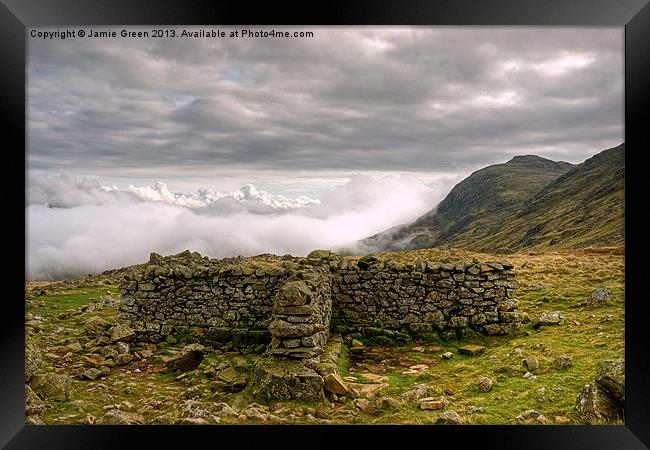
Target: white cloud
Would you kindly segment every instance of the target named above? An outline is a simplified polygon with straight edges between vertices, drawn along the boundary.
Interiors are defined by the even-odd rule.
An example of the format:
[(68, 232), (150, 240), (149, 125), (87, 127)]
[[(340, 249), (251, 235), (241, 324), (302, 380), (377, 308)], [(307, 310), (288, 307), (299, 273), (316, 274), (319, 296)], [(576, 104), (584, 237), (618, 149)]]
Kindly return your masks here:
[[(37, 177), (30, 189), (37, 191), (47, 185), (46, 201), (33, 201), (27, 207), (27, 235), (26, 268), (29, 279), (52, 279), (92, 273), (145, 261), (151, 251), (168, 254), (188, 249), (216, 258), (240, 255), (249, 256), (264, 253), (303, 255), (316, 248), (335, 249), (354, 246), (358, 240), (397, 225), (411, 221), (432, 208), (447, 191), (451, 183), (446, 178), (434, 189), (412, 176), (376, 178), (358, 174), (352, 176), (347, 184), (324, 194), (318, 203), (272, 211), (259, 198), (273, 198), (273, 194), (258, 191), (250, 184), (201, 208), (189, 208), (173, 202), (180, 194), (171, 194), (161, 182), (154, 188), (124, 192), (104, 189), (96, 182), (65, 176), (48, 184), (47, 177)], [(55, 208), (52, 199), (75, 199), (67, 202), (58, 201)], [(255, 206), (242, 209), (241, 204)]]

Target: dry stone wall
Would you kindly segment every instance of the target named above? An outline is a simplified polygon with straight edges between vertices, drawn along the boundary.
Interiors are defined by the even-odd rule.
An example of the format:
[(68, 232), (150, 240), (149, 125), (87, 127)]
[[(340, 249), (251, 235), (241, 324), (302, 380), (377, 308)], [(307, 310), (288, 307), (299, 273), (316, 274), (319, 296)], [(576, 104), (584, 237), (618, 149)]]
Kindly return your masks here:
[(169, 257), (152, 254), (147, 265), (122, 282), (120, 320), (129, 321), (141, 340), (156, 342), (172, 336), (184, 335), (203, 341), (253, 341), (270, 344), (271, 354), (300, 360), (309, 367), (315, 367), (330, 332), (355, 333), (371, 330), (387, 333), (419, 333), (470, 328), (488, 334), (507, 334), (520, 327), (521, 315), (517, 310), (515, 273), (509, 262), (449, 261), (430, 261), (419, 258), (405, 262), (370, 255), (362, 258), (342, 258), (325, 251), (315, 251), (306, 258), (268, 256), (214, 260), (189, 251)]
[(474, 260), (449, 262), (426, 261), (419, 258), (414, 261), (405, 263), (392, 260), (379, 260), (371, 255), (356, 261), (341, 261), (333, 273), (334, 316), (332, 320), (335, 331), (343, 332), (355, 330), (377, 331), (388, 330), (420, 333), (469, 328), (488, 334), (506, 334), (515, 330), (521, 325), (521, 315), (516, 310), (518, 303), (515, 297), (516, 280), (512, 265), (506, 261), (483, 263)]

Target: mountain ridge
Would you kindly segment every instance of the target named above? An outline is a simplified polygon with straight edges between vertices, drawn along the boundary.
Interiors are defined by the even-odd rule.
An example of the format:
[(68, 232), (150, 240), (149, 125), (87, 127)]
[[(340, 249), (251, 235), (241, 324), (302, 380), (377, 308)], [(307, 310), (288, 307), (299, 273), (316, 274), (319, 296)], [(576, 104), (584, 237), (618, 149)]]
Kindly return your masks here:
[(604, 150), (581, 163), (576, 165), (561, 161), (557, 162), (534, 155), (518, 155), (504, 163), (491, 165), (476, 171), (456, 185), (438, 205), (412, 223), (391, 229), (362, 240), (362, 244), (374, 250), (393, 251), (452, 246), (481, 251), (506, 251), (540, 247), (546, 248), (620, 244), (624, 242), (623, 222), (624, 184), (624, 142), (619, 146)]

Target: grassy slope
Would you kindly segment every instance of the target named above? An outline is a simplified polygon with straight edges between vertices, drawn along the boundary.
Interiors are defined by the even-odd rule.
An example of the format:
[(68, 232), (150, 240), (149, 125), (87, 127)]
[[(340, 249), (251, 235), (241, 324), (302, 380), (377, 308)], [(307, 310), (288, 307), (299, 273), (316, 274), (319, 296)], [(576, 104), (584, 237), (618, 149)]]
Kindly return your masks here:
[[(624, 355), (624, 257), (621, 247), (596, 251), (520, 253), (508, 256), (518, 273), (520, 308), (534, 319), (544, 310), (561, 310), (567, 319), (561, 325), (544, 327), (538, 331), (529, 326), (524, 329), (527, 333), (514, 338), (475, 336), (459, 341), (432, 341), (422, 344), (427, 348), (424, 353), (411, 352), (413, 346), (376, 348), (368, 351), (384, 352), (387, 360), (399, 360), (398, 364), (380, 364), (381, 374), (387, 376), (390, 386), (382, 393), (396, 398), (415, 383), (428, 383), (435, 393), (445, 396), (451, 403), (442, 411), (421, 411), (415, 406), (403, 405), (396, 410), (372, 414), (361, 413), (351, 402), (340, 404), (309, 404), (289, 402), (270, 409), (285, 407), (312, 413), (336, 423), (434, 423), (441, 412), (452, 409), (458, 412), (466, 423), (510, 424), (516, 422), (515, 417), (528, 409), (536, 409), (554, 422), (556, 416), (567, 417), (571, 423), (585, 423), (574, 411), (575, 397), (582, 386), (593, 381), (597, 364), (604, 359), (619, 357)], [(236, 394), (216, 398), (209, 386), (210, 380), (200, 371), (192, 372), (186, 379), (179, 381), (166, 372), (160, 360), (154, 357), (141, 373), (128, 373), (124, 367), (114, 368), (107, 378), (93, 382), (74, 380), (72, 398), (66, 402), (50, 402), (43, 416), (46, 423), (89, 423), (102, 416), (107, 405), (121, 404), (121, 409), (129, 409), (143, 415), (148, 423), (175, 423), (181, 415), (180, 405), (187, 397), (187, 389), (198, 387), (192, 397), (202, 402), (225, 401), (237, 408), (253, 402)], [(58, 354), (62, 359), (46, 359), (44, 370), (73, 374), (79, 369), (83, 354), (68, 354), (61, 346), (77, 341), (84, 342), (81, 320), (92, 315), (101, 315), (107, 319), (114, 317), (115, 309), (105, 309), (59, 318), (59, 313), (90, 303), (107, 290), (115, 293), (115, 286), (90, 287), (76, 286), (68, 292), (63, 289), (36, 298), (27, 312), (44, 316), (43, 332), (34, 336), (43, 353)], [(609, 305), (593, 309), (576, 308), (593, 290), (601, 286), (609, 288), (615, 294), (615, 301)], [(438, 249), (413, 252), (426, 258), (457, 257), (476, 257), (482, 260), (493, 260), (499, 256)], [(525, 356), (537, 356), (541, 367), (535, 380), (524, 380), (521, 358), (513, 355), (513, 348), (520, 348)], [(343, 376), (367, 370), (363, 360), (355, 362), (350, 354), (338, 361)], [(457, 354), (457, 347), (466, 343), (477, 343), (488, 346), (486, 352), (477, 358)], [(574, 367), (557, 371), (551, 367), (552, 358), (565, 354), (574, 355)], [(478, 390), (475, 379), (479, 376), (490, 376), (494, 381), (494, 388), (488, 394)], [(402, 374), (409, 365), (425, 362), (430, 367), (415, 376)], [(484, 414), (467, 414), (466, 406), (485, 406)], [(413, 254), (383, 254), (382, 257), (413, 259)], [(442, 360), (440, 354), (451, 350), (455, 356), (450, 360)], [(173, 347), (161, 344), (155, 354), (163, 354)], [(241, 419), (231, 418), (221, 423), (238, 423)], [(300, 418), (294, 423), (306, 423), (307, 419)]]
[(426, 214), (411, 225), (390, 230), (363, 241), (371, 247), (393, 250), (451, 246), (483, 251), (508, 251), (535, 248), (581, 248), (589, 246), (617, 245), (624, 244), (624, 143), (620, 146), (606, 150), (576, 166), (555, 162), (532, 156), (516, 157), (504, 164), (490, 166), (474, 173), (457, 185), (436, 209)]

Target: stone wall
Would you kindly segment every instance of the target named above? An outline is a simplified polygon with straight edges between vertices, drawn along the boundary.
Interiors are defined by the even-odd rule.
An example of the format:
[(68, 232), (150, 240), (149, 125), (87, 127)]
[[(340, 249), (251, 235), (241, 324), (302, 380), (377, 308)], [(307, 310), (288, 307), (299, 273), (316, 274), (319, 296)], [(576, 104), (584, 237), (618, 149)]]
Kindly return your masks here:
[(505, 261), (483, 263), (475, 260), (433, 261), (416, 258), (403, 262), (384, 257), (380, 259), (371, 255), (361, 258), (340, 257), (324, 251), (313, 252), (308, 258), (280, 257), (264, 254), (259, 257), (212, 260), (188, 251), (171, 257), (152, 254), (149, 262), (121, 284), (122, 302), (119, 319), (129, 321), (141, 340), (158, 341), (170, 335), (188, 335), (198, 340), (227, 341), (251, 340), (271, 344), (271, 354), (299, 359), (310, 367), (315, 365), (330, 332), (353, 333), (377, 330), (382, 332), (421, 333), (469, 328), (488, 334), (507, 334), (520, 327), (521, 315), (517, 311), (515, 275), (511, 264)]
[(341, 261), (333, 272), (334, 315), (332, 321), (335, 331), (344, 332), (378, 329), (420, 333), (469, 328), (488, 334), (506, 334), (517, 329), (521, 321), (520, 313), (515, 311), (518, 303), (515, 297), (515, 276), (512, 265), (505, 261), (484, 263), (474, 260), (441, 262), (418, 259), (405, 263), (392, 260), (379, 260), (371, 255), (355, 261)]
[(269, 342), (271, 337), (268, 329), (272, 319), (273, 297), (284, 283), (288, 272), (281, 264), (270, 265), (262, 262), (237, 259), (217, 261), (187, 251), (177, 255), (163, 258), (155, 253), (151, 255), (149, 264), (131, 276), (125, 278), (121, 285), (122, 303), (118, 319), (129, 322), (140, 340), (154, 342), (165, 339), (169, 335), (186, 335), (201, 339), (219, 341), (250, 341)]

